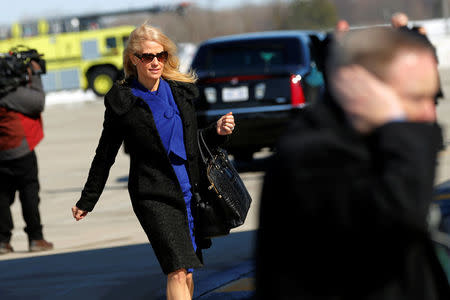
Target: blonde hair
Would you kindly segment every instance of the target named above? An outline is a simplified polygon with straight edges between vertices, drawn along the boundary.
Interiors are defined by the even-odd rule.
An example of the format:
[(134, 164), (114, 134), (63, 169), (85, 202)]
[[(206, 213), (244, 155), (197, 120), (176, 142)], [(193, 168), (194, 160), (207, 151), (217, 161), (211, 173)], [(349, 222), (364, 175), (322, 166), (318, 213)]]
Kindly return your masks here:
[(179, 71), (179, 59), (177, 55), (177, 47), (174, 42), (169, 39), (161, 30), (148, 24), (148, 21), (147, 21), (131, 32), (125, 49), (123, 53), (123, 63), (125, 76), (125, 80), (132, 76), (137, 77), (137, 72), (136, 67), (131, 60), (130, 56), (142, 51), (141, 46), (141, 41), (153, 41), (162, 45), (164, 50), (168, 52), (168, 58), (164, 66), (162, 76), (164, 79), (184, 82), (193, 83), (197, 80), (197, 76), (191, 70), (189, 73), (185, 74)]

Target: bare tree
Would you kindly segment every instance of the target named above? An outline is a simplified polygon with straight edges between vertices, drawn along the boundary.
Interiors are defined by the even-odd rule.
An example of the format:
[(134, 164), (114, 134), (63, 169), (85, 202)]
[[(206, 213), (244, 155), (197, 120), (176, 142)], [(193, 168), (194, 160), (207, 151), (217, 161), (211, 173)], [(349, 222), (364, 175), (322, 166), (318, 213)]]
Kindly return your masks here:
[(236, 8), (224, 10), (216, 10), (213, 3), (211, 7), (203, 8), (193, 6), (187, 9), (183, 15), (168, 12), (155, 15), (145, 13), (131, 16), (119, 17), (114, 21), (114, 25), (124, 24), (139, 25), (148, 20), (154, 25), (160, 28), (176, 42), (189, 42), (198, 43), (206, 39), (218, 36), (247, 32), (289, 29), (327, 29), (333, 27), (337, 19), (345, 19), (352, 25), (366, 25), (388, 23), (393, 12), (402, 11), (408, 14), (411, 19), (423, 19), (442, 16), (441, 0), (346, 0), (274, 0), (263, 5), (243, 5)]

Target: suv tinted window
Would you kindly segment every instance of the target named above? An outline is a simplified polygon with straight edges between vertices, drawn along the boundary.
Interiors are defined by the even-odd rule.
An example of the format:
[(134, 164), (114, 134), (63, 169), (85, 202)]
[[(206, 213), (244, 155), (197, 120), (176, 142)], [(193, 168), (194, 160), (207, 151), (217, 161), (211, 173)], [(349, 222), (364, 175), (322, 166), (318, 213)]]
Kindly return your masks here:
[(286, 63), (286, 55), (284, 49), (272, 47), (257, 48), (235, 47), (230, 49), (220, 48), (212, 49), (210, 58), (207, 63), (211, 69), (223, 69), (249, 67), (261, 68), (268, 67), (272, 65), (282, 65)]
[(292, 38), (277, 39), (246, 40), (237, 42), (229, 42), (217, 44), (213, 44), (203, 47), (196, 56), (192, 65), (193, 69), (200, 70), (198, 69), (211, 71), (218, 70), (237, 69), (246, 68), (263, 70), (274, 66), (291, 65), (296, 65), (303, 64), (303, 57), (302, 50), (298, 39)]

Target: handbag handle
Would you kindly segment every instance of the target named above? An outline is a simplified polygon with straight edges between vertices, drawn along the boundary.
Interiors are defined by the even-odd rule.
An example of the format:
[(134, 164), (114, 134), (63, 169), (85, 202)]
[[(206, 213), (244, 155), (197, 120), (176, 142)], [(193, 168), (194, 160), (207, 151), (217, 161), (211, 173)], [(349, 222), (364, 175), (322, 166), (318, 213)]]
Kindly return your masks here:
[[(199, 151), (202, 159), (205, 165), (208, 165), (208, 161), (202, 149), (202, 147), (204, 147), (209, 155), (210, 158), (213, 164), (217, 163), (216, 162), (216, 158), (211, 152), (208, 146), (207, 145), (205, 140), (203, 136), (203, 130), (198, 130), (197, 133), (198, 133), (198, 137), (197, 139)], [(210, 182), (212, 184), (208, 186), (208, 190), (216, 189), (215, 190), (217, 194), (220, 199), (222, 197), (218, 191), (215, 187), (214, 183)]]
[(210, 158), (214, 160), (214, 157), (207, 145), (203, 136), (203, 130), (198, 130), (198, 138), (197, 140), (200, 153), (201, 156), (203, 161), (206, 165), (207, 161), (207, 159), (202, 149), (202, 147), (206, 150)]

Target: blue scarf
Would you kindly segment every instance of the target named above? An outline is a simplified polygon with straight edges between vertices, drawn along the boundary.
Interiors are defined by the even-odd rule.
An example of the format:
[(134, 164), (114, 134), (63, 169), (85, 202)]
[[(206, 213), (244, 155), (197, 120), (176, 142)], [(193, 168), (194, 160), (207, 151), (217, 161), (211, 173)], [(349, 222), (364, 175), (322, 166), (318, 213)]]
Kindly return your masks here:
[(183, 126), (179, 110), (174, 100), (169, 84), (164, 79), (160, 78), (159, 86), (157, 91), (151, 92), (136, 80), (133, 81), (132, 86), (132, 93), (146, 102), (151, 109), (156, 127), (158, 131), (162, 142), (169, 157), (173, 154), (185, 161), (187, 160), (186, 152), (184, 142)]

